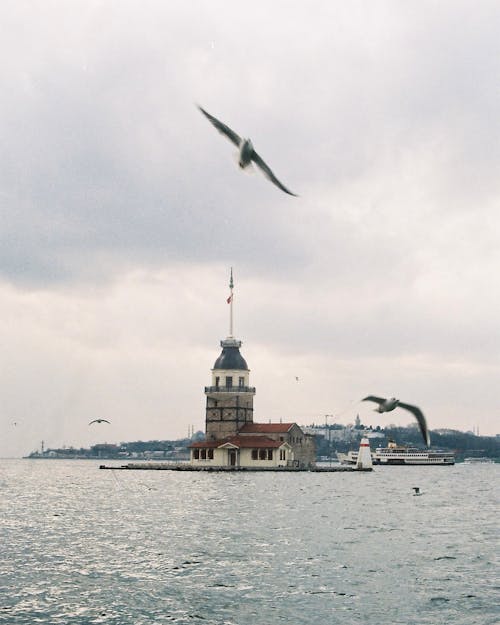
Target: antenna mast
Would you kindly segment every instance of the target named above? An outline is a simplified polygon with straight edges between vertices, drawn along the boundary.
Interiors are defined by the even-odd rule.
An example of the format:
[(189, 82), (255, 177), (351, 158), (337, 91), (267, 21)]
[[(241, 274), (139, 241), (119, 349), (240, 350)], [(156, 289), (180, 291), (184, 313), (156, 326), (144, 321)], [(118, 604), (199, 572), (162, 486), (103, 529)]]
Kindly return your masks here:
[(229, 338), (233, 338), (233, 289), (234, 285), (233, 280), (233, 271), (231, 266), (230, 282), (229, 285), (230, 291), (230, 295), (227, 301), (230, 305), (230, 319), (229, 334)]

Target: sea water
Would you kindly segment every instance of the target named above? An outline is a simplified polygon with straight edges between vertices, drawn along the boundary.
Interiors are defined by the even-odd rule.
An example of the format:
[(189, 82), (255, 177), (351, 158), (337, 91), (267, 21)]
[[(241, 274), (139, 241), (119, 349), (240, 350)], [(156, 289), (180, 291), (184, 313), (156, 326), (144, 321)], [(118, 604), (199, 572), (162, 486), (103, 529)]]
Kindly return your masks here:
[[(94, 461), (36, 460), (0, 460), (0, 624), (98, 624), (134, 625), (167, 623), (212, 625), (333, 624), (497, 625), (500, 621), (500, 584), (498, 570), (498, 507), (499, 465), (456, 465), (452, 467), (376, 467), (372, 473), (218, 473), (100, 470)], [(414, 496), (413, 486), (419, 486), (422, 496)]]

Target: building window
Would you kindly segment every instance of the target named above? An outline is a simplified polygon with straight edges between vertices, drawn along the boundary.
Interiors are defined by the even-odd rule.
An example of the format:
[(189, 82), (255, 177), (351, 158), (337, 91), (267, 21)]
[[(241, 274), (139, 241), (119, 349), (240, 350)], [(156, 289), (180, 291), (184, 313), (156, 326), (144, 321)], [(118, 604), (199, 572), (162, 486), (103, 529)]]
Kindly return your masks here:
[(284, 437), (282, 436), (280, 436), (279, 439), (282, 443), (284, 441)]
[(213, 448), (209, 448), (208, 451), (208, 458), (209, 460), (213, 460), (214, 458), (214, 450)]
[(242, 388), (244, 387), (244, 377), (240, 376), (239, 379), (239, 387)]
[(201, 459), (204, 460), (205, 460), (207, 455), (207, 451), (206, 449), (202, 449), (201, 452)]
[(232, 386), (233, 379), (232, 376), (226, 376), (226, 387), (231, 388)]
[(284, 449), (280, 449), (280, 460), (285, 460), (286, 458), (286, 451)]
[(259, 459), (262, 460), (266, 460), (267, 455), (266, 451), (268, 451), (265, 449), (261, 449), (259, 452)]
[(251, 454), (252, 460), (258, 460), (258, 450), (256, 449), (252, 449)]
[(218, 375), (215, 379), (215, 385), (217, 389), (219, 386), (220, 377)]
[(268, 460), (272, 460), (273, 458), (273, 451), (272, 449), (268, 449), (267, 454), (267, 458)]
[(199, 453), (199, 449), (194, 449), (193, 452), (193, 458), (196, 460), (198, 460), (200, 455)]

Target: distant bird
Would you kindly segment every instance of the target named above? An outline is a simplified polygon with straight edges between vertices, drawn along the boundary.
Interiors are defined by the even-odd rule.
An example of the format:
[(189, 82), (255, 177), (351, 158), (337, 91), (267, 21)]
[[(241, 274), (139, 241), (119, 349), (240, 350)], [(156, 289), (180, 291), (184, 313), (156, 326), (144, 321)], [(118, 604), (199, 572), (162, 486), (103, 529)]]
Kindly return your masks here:
[(270, 181), (287, 194), (298, 197), (297, 195), (285, 187), (276, 177), (270, 168), (256, 152), (250, 139), (245, 139), (241, 137), (226, 125), (211, 115), (198, 105), (199, 110), (204, 114), (217, 130), (227, 137), (239, 150), (239, 164), (240, 168), (244, 169), (253, 162), (261, 169), (264, 174)]
[(422, 494), (419, 487), (413, 487), (414, 492), (414, 496), (418, 496)]
[(398, 407), (408, 410), (414, 415), (418, 423), (422, 435), (427, 446), (430, 447), (430, 437), (425, 417), (420, 409), (416, 406), (404, 403), (394, 397), (388, 399), (370, 395), (362, 399), (362, 401), (374, 401), (379, 405), (375, 410), (380, 413), (389, 412)]
[(299, 380), (299, 377), (296, 376), (295, 379), (298, 383)]
[(94, 420), (90, 422), (89, 421), (89, 425), (93, 424), (94, 423), (106, 423), (110, 424), (110, 422), (108, 420), (100, 418)]

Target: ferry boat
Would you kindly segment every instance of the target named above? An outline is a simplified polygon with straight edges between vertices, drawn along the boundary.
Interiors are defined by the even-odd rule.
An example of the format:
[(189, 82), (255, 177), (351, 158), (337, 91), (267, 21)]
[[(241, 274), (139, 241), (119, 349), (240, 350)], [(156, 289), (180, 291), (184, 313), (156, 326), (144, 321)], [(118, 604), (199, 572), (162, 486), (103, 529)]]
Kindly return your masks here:
[[(412, 447), (397, 445), (393, 440), (389, 440), (387, 447), (377, 447), (372, 453), (372, 463), (375, 465), (454, 465), (455, 458), (453, 453), (440, 450), (424, 450)], [(358, 451), (350, 451), (346, 454), (337, 453), (338, 458), (342, 464), (356, 464), (358, 455)]]

